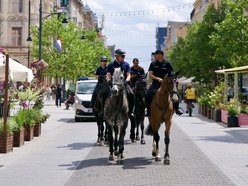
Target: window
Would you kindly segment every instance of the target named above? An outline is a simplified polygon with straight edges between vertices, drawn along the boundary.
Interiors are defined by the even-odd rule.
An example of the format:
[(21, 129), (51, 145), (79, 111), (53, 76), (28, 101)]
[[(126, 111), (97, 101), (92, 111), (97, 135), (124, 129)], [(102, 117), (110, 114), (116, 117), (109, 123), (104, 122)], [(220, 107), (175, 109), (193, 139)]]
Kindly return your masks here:
[(12, 12), (17, 12), (22, 13), (23, 11), (23, 0), (12, 0)]
[(12, 27), (12, 45), (17, 46), (21, 46), (22, 44), (22, 28), (20, 27)]

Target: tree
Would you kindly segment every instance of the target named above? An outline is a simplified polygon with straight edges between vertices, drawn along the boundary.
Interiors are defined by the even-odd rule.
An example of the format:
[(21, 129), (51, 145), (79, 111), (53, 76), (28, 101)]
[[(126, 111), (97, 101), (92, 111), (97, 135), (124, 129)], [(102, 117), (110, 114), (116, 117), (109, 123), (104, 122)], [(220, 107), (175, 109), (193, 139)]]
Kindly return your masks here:
[[(103, 43), (98, 37), (98, 33), (94, 30), (89, 30), (78, 27), (73, 22), (69, 22), (67, 26), (65, 27), (62, 26), (62, 17), (52, 16), (44, 21), (43, 22), (42, 49), (42, 58), (47, 62), (49, 67), (42, 73), (50, 77), (54, 77), (59, 78), (64, 77), (68, 80), (76, 81), (78, 77), (89, 76), (93, 76), (96, 68), (99, 66), (99, 61), (101, 56), (104, 55), (110, 59), (110, 53), (107, 48), (105, 48)], [(32, 45), (32, 56), (38, 56), (39, 31), (37, 26), (32, 29), (32, 34), (34, 38)], [(53, 42), (58, 39), (62, 39), (62, 53), (60, 54), (57, 49), (53, 46)], [(83, 33), (85, 37), (84, 41), (81, 38)]]

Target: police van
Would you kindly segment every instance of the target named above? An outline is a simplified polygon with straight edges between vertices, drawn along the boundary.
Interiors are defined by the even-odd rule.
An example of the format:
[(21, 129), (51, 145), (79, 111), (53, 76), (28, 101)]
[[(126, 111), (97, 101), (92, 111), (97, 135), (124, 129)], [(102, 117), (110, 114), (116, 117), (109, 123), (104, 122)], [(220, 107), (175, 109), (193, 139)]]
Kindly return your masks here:
[(95, 115), (94, 117), (91, 101), (92, 95), (98, 81), (96, 80), (85, 78), (79, 78), (76, 84), (75, 95), (75, 102), (74, 106), (75, 112), (75, 122), (79, 122), (80, 120), (95, 119)]

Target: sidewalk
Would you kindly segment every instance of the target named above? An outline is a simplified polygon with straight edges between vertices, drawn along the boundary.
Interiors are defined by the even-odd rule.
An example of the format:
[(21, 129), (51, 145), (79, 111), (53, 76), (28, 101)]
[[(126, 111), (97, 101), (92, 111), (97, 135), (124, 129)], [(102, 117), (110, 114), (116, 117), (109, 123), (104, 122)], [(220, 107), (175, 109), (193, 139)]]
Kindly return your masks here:
[[(189, 136), (196, 145), (228, 176), (235, 184), (245, 186), (243, 185), (248, 185), (248, 128), (241, 128), (243, 127), (235, 128), (227, 128), (227, 125), (221, 123), (217, 123), (202, 116), (195, 113), (191, 118), (185, 114), (179, 117), (174, 115), (173, 120), (176, 125), (188, 136)], [(193, 111), (196, 112), (197, 108)]]
[[(6, 154), (0, 154), (0, 185), (7, 186), (25, 185), (28, 186), (42, 186), (46, 185), (59, 186), (64, 185), (71, 177), (88, 154), (92, 152), (96, 138), (96, 122), (84, 122), (74, 123), (74, 113), (73, 109), (68, 110), (64, 110), (64, 106), (57, 108), (53, 102), (46, 102), (44, 111), (52, 115), (46, 123), (42, 125), (42, 135), (29, 142), (25, 142), (24, 146), (18, 148), (14, 148), (13, 152)], [(248, 185), (248, 128), (228, 128), (223, 124), (214, 122), (194, 113), (192, 118), (185, 114), (179, 117), (174, 114), (173, 121), (174, 127), (184, 132), (201, 150), (212, 161), (237, 185), (242, 186)], [(106, 171), (110, 169), (105, 164), (106, 155), (109, 151), (103, 147), (100, 154), (96, 154), (102, 158), (97, 159), (105, 162), (100, 166), (105, 168)], [(142, 148), (146, 154), (143, 158), (150, 158), (151, 145), (148, 144), (142, 147), (137, 143), (137, 149)], [(178, 166), (172, 164), (168, 167), (161, 166), (166, 170), (176, 168), (180, 168), (184, 162), (176, 162)], [(172, 130), (173, 135), (171, 148), (173, 153), (173, 140), (176, 140), (177, 134), (173, 132), (173, 125)], [(144, 172), (148, 164), (141, 166)], [(139, 158), (139, 152), (135, 152), (135, 157)], [(129, 137), (129, 130), (127, 130), (126, 139)], [(137, 179), (146, 179), (138, 175)], [(151, 170), (156, 170), (155, 164)], [(161, 143), (163, 143), (163, 136), (161, 136)], [(161, 156), (163, 153), (163, 149), (161, 146)], [(149, 142), (151, 138), (146, 137)], [(92, 163), (93, 168), (96, 162)], [(172, 158), (175, 154), (171, 154)], [(204, 164), (200, 166), (208, 166)], [(194, 111), (196, 113), (197, 107)], [(180, 179), (176, 177), (173, 179)], [(183, 149), (177, 149), (180, 151)], [(176, 158), (174, 161), (178, 161)], [(173, 174), (177, 174), (175, 171)]]

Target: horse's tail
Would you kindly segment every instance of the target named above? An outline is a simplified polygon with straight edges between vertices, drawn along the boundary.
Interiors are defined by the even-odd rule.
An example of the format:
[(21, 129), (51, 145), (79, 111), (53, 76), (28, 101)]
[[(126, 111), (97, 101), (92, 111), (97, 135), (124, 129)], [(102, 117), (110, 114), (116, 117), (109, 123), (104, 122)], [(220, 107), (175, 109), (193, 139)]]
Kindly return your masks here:
[(153, 131), (151, 125), (150, 124), (146, 127), (145, 132), (146, 133), (144, 134), (149, 135), (153, 136)]
[[(145, 132), (146, 133), (144, 134), (149, 135), (153, 136), (154, 134), (154, 133), (150, 124), (146, 127)], [(161, 124), (161, 122), (158, 127), (158, 130), (160, 128)]]

